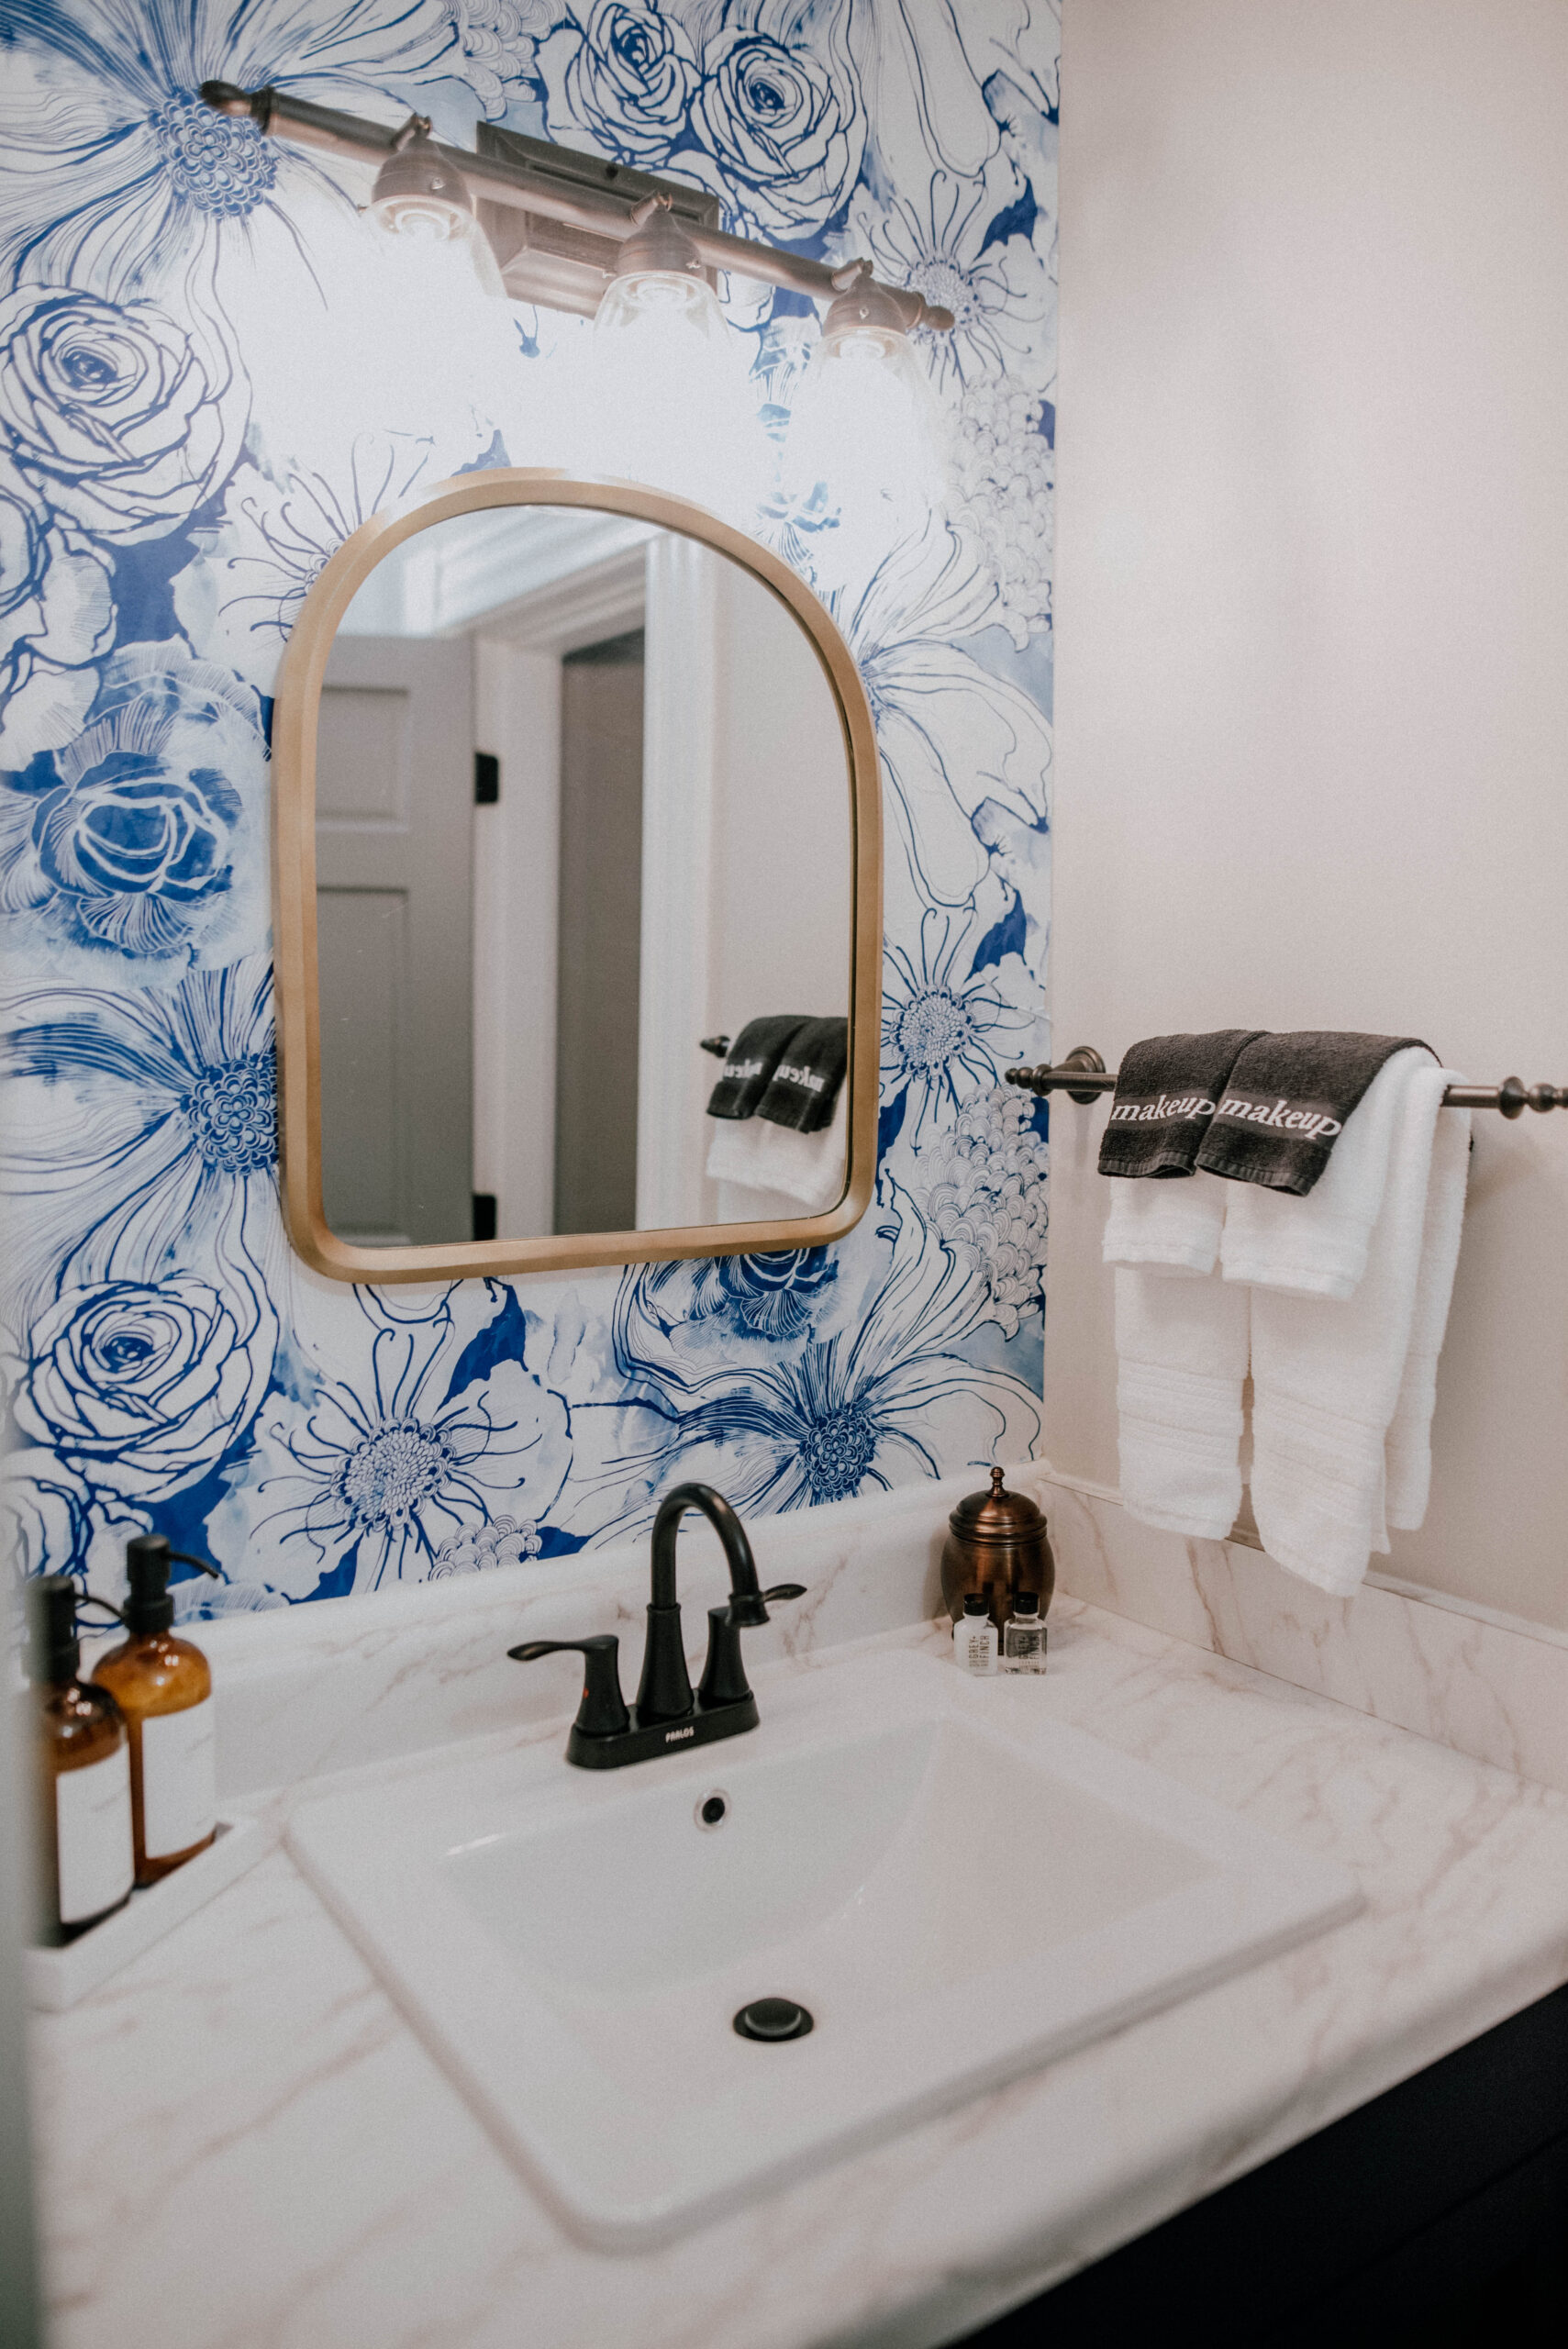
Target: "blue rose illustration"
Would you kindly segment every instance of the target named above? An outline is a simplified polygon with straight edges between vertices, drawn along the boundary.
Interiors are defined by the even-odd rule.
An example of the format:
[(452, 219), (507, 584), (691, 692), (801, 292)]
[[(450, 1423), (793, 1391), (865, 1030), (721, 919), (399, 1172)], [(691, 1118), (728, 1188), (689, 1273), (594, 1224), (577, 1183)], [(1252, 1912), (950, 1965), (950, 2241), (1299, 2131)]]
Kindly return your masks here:
[(647, 0), (595, 0), (582, 28), (569, 21), (539, 47), (537, 62), (547, 91), (547, 119), (553, 132), (572, 128), (587, 133), (618, 157), (637, 163), (658, 164), (668, 157), (684, 127), (699, 75), (695, 52), (684, 28)]
[(216, 341), (200, 350), (183, 328), (150, 300), (117, 305), (75, 288), (25, 286), (0, 299), (0, 406), (6, 450), (18, 473), (90, 537), (118, 545), (165, 536), (181, 527), (217, 490), (233, 465), (243, 424), (242, 404), (228, 400), (233, 366)]
[(156, 1286), (113, 1280), (68, 1289), (41, 1314), (29, 1333), (24, 1360), (11, 1366), (17, 1428), (95, 1486), (138, 1501), (164, 1497), (199, 1481), (226, 1453), (254, 1414), (270, 1376), (276, 1330), (270, 1309), (249, 1285), (225, 1294), (200, 1278), (179, 1276)]
[(106, 561), (71, 527), (56, 525), (36, 495), (14, 473), (0, 481), (0, 768), (25, 766), (37, 754), (61, 747), (81, 727), (99, 686), (95, 664), (112, 640), (114, 618)]
[(36, 595), (44, 570), (44, 518), (39, 509), (10, 489), (0, 490), (0, 617), (7, 618)]
[(692, 108), (693, 130), (717, 168), (700, 174), (724, 197), (728, 208), (762, 234), (799, 234), (822, 226), (836, 213), (859, 175), (867, 126), (854, 78), (847, 65), (836, 80), (805, 42), (785, 43), (760, 30), (733, 27), (718, 34), (702, 51), (702, 80)]
[(784, 1342), (806, 1331), (838, 1269), (828, 1249), (817, 1247), (709, 1259), (695, 1266), (688, 1319), (696, 1321), (722, 1315), (740, 1332)]
[(78, 946), (154, 960), (188, 959), (226, 907), (238, 864), (258, 886), (259, 842), (251, 841), (258, 790), (265, 756), (259, 696), (232, 676), (172, 645), (130, 647), (110, 663), (85, 729), (65, 747), (24, 771), (0, 796), (0, 909), (39, 912), (50, 934)]
[(90, 1496), (81, 1479), (50, 1457), (32, 1452), (14, 1461), (0, 1486), (0, 1525), (14, 1574), (19, 1578), (48, 1573), (68, 1573), (81, 1566), (85, 1558), (91, 1532)]

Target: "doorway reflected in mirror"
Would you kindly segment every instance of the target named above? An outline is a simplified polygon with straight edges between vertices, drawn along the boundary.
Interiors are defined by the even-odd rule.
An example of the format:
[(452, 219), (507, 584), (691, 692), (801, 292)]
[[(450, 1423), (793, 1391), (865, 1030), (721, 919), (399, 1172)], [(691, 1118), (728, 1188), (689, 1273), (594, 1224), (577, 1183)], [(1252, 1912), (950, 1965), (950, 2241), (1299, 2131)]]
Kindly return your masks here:
[[(316, 900), (319, 985), (321, 1179), (325, 1221), (338, 1240), (373, 1250), (802, 1219), (831, 1208), (847, 1185), (846, 1060), (854, 947), (855, 836), (851, 773), (840, 702), (806, 627), (760, 576), (706, 543), (626, 513), (528, 504), (451, 516), (406, 538), (366, 577), (345, 611), (327, 660), (317, 738)], [(747, 1079), (703, 1041), (740, 1048), (761, 1022), (780, 1049)]]

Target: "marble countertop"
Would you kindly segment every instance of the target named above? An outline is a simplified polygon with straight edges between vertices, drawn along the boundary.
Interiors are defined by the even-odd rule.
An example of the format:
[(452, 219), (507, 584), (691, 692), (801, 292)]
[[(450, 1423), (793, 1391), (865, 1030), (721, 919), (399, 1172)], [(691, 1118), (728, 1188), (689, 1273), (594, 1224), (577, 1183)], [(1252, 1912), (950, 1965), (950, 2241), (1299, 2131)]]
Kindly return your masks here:
[[(952, 2340), (1363, 2102), (1568, 1979), (1568, 1798), (1256, 1672), (1068, 1599), (1054, 1608), (1048, 1700), (1057, 1715), (1358, 1874), (1368, 1907), (1349, 1924), (654, 2254), (618, 2257), (587, 2251), (563, 2232), (502, 2154), (307, 1887), (277, 1839), (290, 1806), (322, 1790), (420, 1766), (421, 1757), (379, 1762), (255, 1799), (270, 1833), (267, 1856), (199, 1913), (69, 2013), (36, 2019), (41, 2195), (56, 2349), (111, 2339), (137, 2349), (805, 2349), (805, 2343), (925, 2349)], [(824, 1650), (758, 1673), (763, 1717), (771, 1675), (816, 1669)], [(562, 1725), (533, 1723), (503, 1739), (560, 1738)], [(946, 1640), (929, 1628), (885, 1638)]]

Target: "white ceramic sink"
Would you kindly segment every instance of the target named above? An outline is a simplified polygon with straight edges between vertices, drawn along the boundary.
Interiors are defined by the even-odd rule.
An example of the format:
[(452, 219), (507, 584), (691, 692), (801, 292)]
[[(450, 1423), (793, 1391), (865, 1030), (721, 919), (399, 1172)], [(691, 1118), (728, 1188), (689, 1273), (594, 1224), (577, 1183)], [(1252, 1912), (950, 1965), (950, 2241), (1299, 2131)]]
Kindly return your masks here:
[[(301, 1809), (288, 1832), (295, 1855), (462, 2087), (575, 2231), (603, 2248), (638, 2248), (695, 2225), (771, 2184), (998, 2083), (1354, 1913), (1361, 1896), (1344, 1870), (1275, 1840), (1169, 1779), (1051, 1718), (1051, 1679), (973, 1681), (927, 1652), (885, 1650), (806, 1673), (761, 1675), (762, 1729), (734, 1741), (600, 1776), (569, 1768), (558, 1745), (461, 1761)], [(809, 2035), (770, 2045), (738, 2036), (731, 2018), (763, 1996), (800, 2001), (815, 2018)], [(704, 1798), (725, 1796), (722, 1823), (700, 1823)]]

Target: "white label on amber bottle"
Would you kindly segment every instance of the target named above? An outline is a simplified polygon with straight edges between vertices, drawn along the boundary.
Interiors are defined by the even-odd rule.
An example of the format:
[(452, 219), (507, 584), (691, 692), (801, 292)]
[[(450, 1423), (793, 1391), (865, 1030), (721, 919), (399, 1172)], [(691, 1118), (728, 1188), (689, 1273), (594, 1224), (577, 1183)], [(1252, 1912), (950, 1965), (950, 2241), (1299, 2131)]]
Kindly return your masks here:
[(117, 1905), (131, 1888), (134, 1874), (128, 1748), (123, 1741), (116, 1752), (99, 1762), (60, 1773), (54, 1781), (61, 1922), (67, 1925), (86, 1920)]
[(149, 1858), (165, 1857), (186, 1851), (210, 1835), (216, 1824), (216, 1761), (214, 1708), (212, 1698), (178, 1712), (144, 1716), (140, 1728), (144, 1849)]

